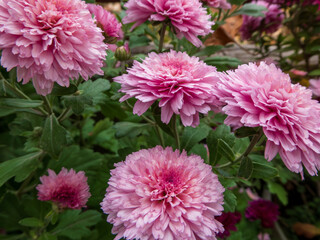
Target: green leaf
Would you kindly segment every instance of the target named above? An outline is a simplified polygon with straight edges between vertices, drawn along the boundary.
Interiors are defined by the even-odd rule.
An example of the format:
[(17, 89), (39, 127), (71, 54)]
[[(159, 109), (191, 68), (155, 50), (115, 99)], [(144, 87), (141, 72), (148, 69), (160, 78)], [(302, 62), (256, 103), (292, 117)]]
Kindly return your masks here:
[(146, 35), (140, 36), (134, 36), (134, 35), (130, 37), (129, 47), (132, 49), (133, 48), (138, 47), (145, 46), (149, 45), (150, 39), (145, 36)]
[(233, 57), (223, 56), (215, 56), (211, 57), (208, 57), (203, 61), (209, 65), (215, 66), (219, 71), (225, 71), (230, 69), (228, 68), (234, 68), (243, 63), (238, 59)]
[[(207, 138), (207, 142), (209, 150), (209, 155), (210, 163), (214, 165), (223, 157), (227, 157), (230, 161), (234, 159), (234, 154), (232, 150), (232, 148), (235, 142), (235, 137), (231, 132), (229, 127), (225, 125), (219, 125), (215, 130), (210, 132), (208, 137)], [(223, 155), (226, 154), (225, 156)]]
[(57, 237), (49, 233), (46, 232), (42, 234), (38, 240), (57, 240)]
[(307, 75), (312, 76), (319, 76), (320, 74), (320, 69), (317, 69), (312, 71)]
[(42, 153), (43, 152), (39, 151), (37, 152), (31, 153), (17, 158), (5, 161), (0, 164), (0, 187), (7, 181), (11, 178), (15, 176), (15, 181), (20, 182), (27, 178), (31, 172), (35, 170), (38, 167), (39, 163), (37, 159)]
[(229, 3), (233, 5), (241, 5), (247, 0), (228, 0)]
[(77, 90), (77, 86), (73, 84), (72, 85), (71, 83), (69, 87), (63, 87), (55, 83), (51, 93), (52, 96), (58, 96), (69, 95), (75, 93)]
[(253, 165), (252, 160), (248, 157), (244, 157), (241, 162), (238, 172), (238, 177), (242, 177), (246, 179), (249, 179), (252, 174), (253, 170)]
[(19, 221), (19, 224), (23, 226), (32, 227), (39, 227), (43, 226), (43, 222), (40, 220), (36, 218), (32, 217), (30, 218), (25, 218)]
[(255, 17), (263, 17), (265, 16), (264, 12), (268, 10), (266, 7), (260, 5), (249, 3), (245, 4), (244, 4), (242, 8), (237, 11), (236, 10), (233, 14), (232, 12), (232, 16), (239, 15), (247, 15)]
[(208, 163), (208, 153), (206, 148), (205, 148), (204, 144), (198, 144), (194, 145), (190, 151), (190, 153), (193, 153), (199, 156), (207, 163)]
[(64, 97), (64, 103), (65, 107), (71, 107), (72, 111), (76, 114), (78, 115), (82, 113), (84, 111), (85, 107), (85, 105), (92, 105), (93, 103), (92, 99), (88, 96), (79, 95), (77, 96), (68, 96)]
[(106, 100), (106, 95), (102, 92), (109, 90), (111, 86), (110, 82), (106, 79), (100, 78), (92, 82), (91, 80), (90, 80), (83, 83), (79, 85), (79, 90), (83, 90), (83, 96), (87, 96), (91, 98), (94, 105), (101, 103)]
[(237, 199), (234, 193), (230, 190), (226, 189), (224, 193), (224, 205), (223, 205), (225, 213), (226, 212), (234, 212), (237, 204)]
[(253, 165), (253, 171), (251, 177), (254, 178), (258, 178), (267, 179), (272, 178), (278, 176), (278, 170), (272, 166), (272, 164), (266, 160), (265, 160), (263, 156), (252, 154), (251, 154), (248, 156), (252, 159)]
[(127, 116), (126, 112), (124, 110), (121, 106), (121, 104), (117, 101), (118, 102), (107, 100), (109, 101), (104, 102), (101, 106), (101, 111), (105, 117), (112, 119), (116, 118), (122, 120), (126, 118)]
[(62, 148), (67, 142), (66, 134), (67, 134), (66, 130), (60, 125), (57, 119), (54, 114), (53, 114), (46, 118), (45, 124), (43, 130), (42, 136), (40, 140), (40, 144), (41, 148), (50, 154), (54, 157), (58, 156)]
[(288, 203), (288, 197), (287, 192), (282, 185), (279, 184), (271, 181), (268, 181), (268, 187), (271, 193), (276, 194), (279, 199), (282, 203), (282, 204), (287, 205)]
[(89, 210), (85, 212), (81, 213), (81, 210), (68, 210), (66, 211), (60, 215), (60, 220), (58, 226), (50, 232), (51, 234), (59, 236), (64, 236), (69, 238), (79, 240), (77, 239), (82, 239), (85, 237), (89, 237), (91, 232), (88, 228), (88, 227), (93, 226), (98, 223), (101, 219), (101, 214), (98, 212), (94, 210)]
[(187, 151), (188, 151), (196, 144), (207, 137), (211, 129), (210, 127), (204, 124), (200, 124), (199, 126), (195, 128), (191, 127), (185, 127), (185, 128), (181, 137), (181, 148), (186, 150)]
[(37, 100), (20, 99), (12, 98), (0, 98), (0, 106), (6, 107), (23, 108), (33, 108), (40, 107), (43, 103), (43, 101)]
[(212, 45), (214, 46), (210, 46), (206, 47), (202, 50), (195, 54), (195, 56), (199, 56), (197, 57), (204, 56), (209, 56), (223, 49), (224, 47), (220, 45)]
[(125, 136), (134, 137), (140, 134), (149, 127), (150, 127), (150, 124), (142, 123), (124, 122), (119, 122), (115, 124), (114, 127), (116, 131), (116, 137), (120, 138)]

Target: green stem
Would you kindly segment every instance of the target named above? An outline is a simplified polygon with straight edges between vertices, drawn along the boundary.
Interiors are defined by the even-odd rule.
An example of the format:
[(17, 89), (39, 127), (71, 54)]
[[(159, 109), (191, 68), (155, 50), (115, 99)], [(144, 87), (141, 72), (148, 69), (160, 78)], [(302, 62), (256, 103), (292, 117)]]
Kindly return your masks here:
[(229, 162), (225, 164), (219, 166), (215, 166), (215, 168), (222, 168), (233, 165), (238, 162), (240, 162), (243, 158), (248, 156), (251, 152), (260, 139), (263, 135), (263, 131), (262, 128), (260, 128), (258, 133), (253, 137), (249, 145), (246, 150), (242, 155), (232, 162)]
[(44, 104), (46, 108), (46, 109), (48, 112), (50, 116), (52, 113), (52, 108), (50, 103), (47, 97), (48, 96), (41, 96), (44, 102)]
[(175, 114), (174, 114), (172, 123), (173, 125), (174, 134), (177, 146), (177, 147), (180, 151), (180, 139), (177, 127), (177, 123), (175, 122), (177, 122), (177, 118)]
[[(30, 98), (20, 90), (12, 85), (9, 81), (5, 79), (1, 73), (0, 72), (0, 76), (3, 81), (4, 87), (9, 89), (17, 96), (24, 99), (31, 100), (31, 98)], [(47, 113), (43, 108), (39, 107), (36, 107), (38, 108), (34, 108), (44, 115), (48, 115), (48, 111)]]
[(69, 108), (64, 109), (62, 113), (59, 115), (58, 120), (60, 122), (61, 122), (68, 116), (71, 111), (71, 107), (67, 107)]
[(165, 143), (164, 140), (163, 135), (159, 126), (157, 125), (155, 125), (155, 128), (160, 141), (162, 147), (165, 147)]
[(163, 21), (162, 26), (160, 33), (159, 48), (159, 53), (162, 52), (163, 45), (164, 41), (165, 34), (167, 25), (165, 21), (164, 23)]

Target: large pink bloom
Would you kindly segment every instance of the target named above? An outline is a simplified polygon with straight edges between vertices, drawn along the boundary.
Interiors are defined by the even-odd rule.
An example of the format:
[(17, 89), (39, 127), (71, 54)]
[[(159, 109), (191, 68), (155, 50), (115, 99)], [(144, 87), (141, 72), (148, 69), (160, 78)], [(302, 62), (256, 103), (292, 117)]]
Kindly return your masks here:
[(184, 151), (181, 155), (177, 149), (174, 153), (170, 147), (164, 149), (158, 146), (151, 149), (141, 150), (128, 156), (125, 162), (117, 163), (115, 169), (111, 171), (111, 176), (105, 197), (101, 205), (104, 212), (109, 215), (107, 220), (114, 225), (112, 233), (117, 234), (116, 240), (123, 238), (129, 239), (160, 240), (211, 240), (216, 239), (216, 233), (224, 230), (221, 224), (214, 217), (220, 215), (222, 210), (224, 188), (219, 182), (217, 177), (212, 171), (210, 166), (204, 163), (200, 157), (195, 155), (188, 156)]
[(265, 13), (265, 17), (257, 17), (245, 15), (243, 17), (243, 23), (240, 29), (241, 35), (243, 39), (249, 39), (255, 31), (265, 32), (269, 34), (273, 33), (278, 30), (281, 25), (284, 18), (284, 14), (282, 10), (278, 5), (274, 4), (270, 4), (265, 1), (261, 0), (252, 3), (262, 6), (266, 7), (268, 9), (263, 13)]
[(266, 159), (271, 160), (279, 153), (286, 166), (293, 172), (299, 172), (303, 173), (303, 164), (311, 175), (315, 175), (320, 166), (320, 104), (316, 101), (311, 99), (311, 91), (297, 84), (291, 84), (289, 75), (284, 73), (272, 64), (268, 65), (263, 62), (258, 66), (255, 64), (241, 65), (236, 71), (228, 71), (227, 74), (221, 74), (222, 81), (218, 83), (217, 94), (220, 98), (220, 101), (225, 105), (222, 109), (228, 116), (225, 121), (226, 124), (237, 128), (242, 126), (253, 127), (261, 127), (268, 140), (266, 145), (265, 154)]
[(100, 30), (95, 24), (90, 13), (87, 9), (85, 2), (78, 0), (0, 0), (0, 48), (2, 51), (1, 64), (9, 70), (17, 66), (17, 75), (18, 81), (23, 80), (23, 84), (30, 82), (31, 77), (38, 94), (45, 95), (50, 93), (55, 82), (62, 86), (69, 86), (70, 78), (78, 78), (79, 74), (85, 79), (95, 74), (103, 74), (101, 68), (106, 55), (106, 51), (107, 46), (103, 43), (103, 37)]
[(196, 127), (199, 123), (199, 112), (205, 114), (209, 111), (214, 108), (213, 104), (217, 101), (213, 93), (214, 84), (218, 81), (217, 74), (215, 67), (209, 66), (195, 57), (190, 57), (185, 53), (172, 51), (160, 54), (150, 53), (148, 57), (141, 63), (135, 61), (132, 68), (128, 69), (128, 73), (115, 78), (117, 82), (121, 83), (121, 87), (120, 91), (127, 94), (120, 99), (120, 102), (135, 96), (138, 100), (134, 107), (133, 113), (140, 115), (144, 113), (156, 100), (160, 99), (159, 106), (162, 108), (161, 113), (161, 120), (165, 123), (169, 123), (173, 113), (180, 114), (182, 122), (185, 126), (191, 126)]
[(89, 187), (87, 183), (87, 179), (83, 171), (76, 173), (72, 168), (68, 173), (68, 169), (62, 168), (58, 175), (51, 169), (48, 170), (50, 176), (45, 176), (39, 177), (42, 183), (37, 186), (38, 194), (38, 199), (42, 201), (52, 201), (58, 203), (59, 207), (64, 208), (81, 209), (79, 208), (85, 207), (88, 200), (91, 195), (89, 191)]
[[(109, 12), (102, 7), (102, 6), (94, 4), (88, 4), (88, 8), (90, 12), (94, 15), (98, 24), (98, 26), (102, 28), (105, 34), (107, 43), (114, 43), (118, 40), (123, 38), (123, 32), (121, 28), (122, 27), (121, 23), (118, 22), (115, 15), (110, 12)], [(116, 51), (117, 45), (113, 44), (108, 44), (108, 48), (112, 50), (112, 51)]]
[(138, 26), (148, 20), (153, 21), (163, 21), (170, 20), (171, 23), (176, 33), (178, 38), (186, 37), (191, 43), (198, 47), (202, 46), (202, 42), (196, 36), (204, 36), (212, 32), (211, 27), (214, 24), (211, 20), (211, 16), (207, 14), (207, 12), (199, 0), (129, 0), (124, 6), (128, 8), (126, 12), (128, 14), (123, 19), (123, 23), (130, 23), (135, 22), (134, 27)]
[(228, 0), (201, 0), (206, 3), (207, 3), (208, 6), (215, 8), (229, 9), (231, 8), (231, 4), (226, 1)]

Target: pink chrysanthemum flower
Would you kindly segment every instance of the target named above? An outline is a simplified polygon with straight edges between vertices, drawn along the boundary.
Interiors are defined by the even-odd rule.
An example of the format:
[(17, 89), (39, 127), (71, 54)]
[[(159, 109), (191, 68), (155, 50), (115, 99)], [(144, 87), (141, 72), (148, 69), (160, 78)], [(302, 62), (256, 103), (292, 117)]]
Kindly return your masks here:
[(312, 79), (310, 80), (309, 81), (310, 85), (309, 87), (312, 91), (312, 92), (315, 96), (320, 97), (320, 79)]
[(279, 29), (284, 18), (284, 14), (282, 10), (278, 5), (274, 4), (270, 4), (265, 1), (260, 0), (252, 3), (262, 6), (266, 7), (268, 9), (263, 13), (265, 13), (265, 17), (257, 17), (245, 15), (243, 17), (243, 23), (240, 29), (241, 35), (244, 40), (251, 38), (252, 34), (256, 31), (265, 32), (269, 34), (273, 33)]
[(78, 78), (79, 74), (85, 79), (95, 74), (103, 74), (101, 68), (106, 55), (106, 51), (107, 46), (103, 43), (103, 37), (101, 33), (101, 29), (96, 26), (89, 11), (88, 10), (84, 1), (76, 0), (0, 0), (0, 49), (2, 49), (1, 63), (8, 71), (17, 66), (17, 79), (25, 84), (32, 78), (33, 84), (38, 94), (45, 95), (50, 93), (55, 82), (62, 86), (69, 86), (70, 78)]
[(212, 109), (215, 109), (213, 104), (217, 101), (213, 93), (214, 84), (218, 81), (216, 67), (209, 66), (195, 57), (190, 57), (185, 53), (172, 51), (160, 54), (150, 53), (148, 57), (141, 63), (135, 61), (132, 68), (128, 69), (128, 73), (114, 79), (122, 85), (120, 91), (126, 93), (119, 101), (123, 101), (133, 97), (138, 99), (134, 107), (133, 112), (139, 115), (143, 114), (156, 100), (160, 99), (159, 106), (161, 109), (161, 120), (165, 123), (169, 123), (173, 113), (180, 114), (182, 122), (185, 126), (191, 126), (196, 127), (199, 123), (199, 112), (205, 114)]
[(87, 179), (83, 171), (76, 173), (72, 168), (68, 173), (68, 169), (62, 168), (58, 175), (51, 169), (48, 170), (50, 176), (44, 176), (40, 177), (41, 184), (39, 184), (36, 188), (38, 191), (38, 199), (42, 201), (51, 201), (55, 202), (62, 208), (66, 208), (79, 209), (86, 206), (87, 201), (91, 195), (89, 191), (89, 187), (87, 183)]
[(115, 164), (116, 168), (112, 171), (105, 197), (101, 205), (104, 212), (109, 215), (107, 220), (114, 225), (112, 233), (117, 235), (115, 240), (123, 238), (129, 239), (160, 240), (194, 240), (198, 239), (213, 240), (217, 232), (223, 231), (222, 224), (214, 218), (222, 213), (223, 195), (224, 190), (217, 177), (212, 171), (210, 166), (204, 163), (200, 157), (195, 155), (188, 156), (184, 151), (181, 155), (177, 149), (174, 153), (170, 147), (164, 148), (158, 146), (151, 149), (141, 150), (128, 156), (125, 161)]
[(249, 202), (249, 205), (245, 213), (246, 218), (252, 221), (259, 220), (261, 221), (261, 225), (265, 228), (273, 228), (275, 221), (277, 221), (279, 213), (278, 206), (278, 205), (270, 201), (262, 199), (261, 199)]
[(133, 28), (143, 23), (148, 20), (153, 21), (164, 21), (169, 20), (174, 29), (178, 38), (182, 38), (183, 36), (193, 44), (199, 48), (202, 44), (202, 43), (197, 36), (204, 36), (212, 32), (211, 27), (215, 23), (211, 20), (211, 16), (207, 14), (207, 12), (199, 0), (129, 0), (125, 5), (127, 8), (126, 15), (123, 19), (123, 23), (130, 23), (135, 22)]
[(226, 1), (228, 0), (201, 0), (204, 2), (209, 6), (215, 8), (229, 9), (231, 8), (231, 4)]
[(105, 34), (106, 40), (108, 44), (108, 48), (114, 51), (118, 47), (114, 43), (118, 40), (123, 38), (123, 32), (121, 28), (122, 27), (121, 23), (118, 22), (115, 15), (110, 12), (109, 12), (102, 7), (102, 6), (94, 4), (88, 4), (88, 8), (90, 12), (91, 13), (95, 16), (98, 26), (102, 28)]
[(227, 71), (227, 74), (220, 73), (221, 80), (218, 84), (216, 95), (220, 97), (220, 101), (225, 105), (222, 109), (228, 116), (225, 121), (225, 124), (238, 128), (242, 126), (253, 127), (262, 127), (263, 131), (267, 138), (267, 142), (265, 152), (265, 157), (270, 161), (279, 153), (284, 163), (290, 171), (303, 173), (303, 164), (311, 175), (315, 175), (320, 166), (320, 104), (315, 100), (311, 99), (311, 91), (300, 85), (291, 83), (289, 75), (284, 73), (273, 64), (268, 65), (263, 62), (258, 66), (255, 64), (241, 65), (236, 71)]
[(221, 222), (224, 228), (224, 231), (218, 233), (217, 236), (222, 239), (224, 239), (230, 236), (231, 233), (229, 232), (233, 231), (237, 231), (237, 229), (236, 224), (240, 222), (241, 218), (241, 213), (239, 212), (223, 212), (222, 215), (217, 217), (216, 219), (220, 222)]

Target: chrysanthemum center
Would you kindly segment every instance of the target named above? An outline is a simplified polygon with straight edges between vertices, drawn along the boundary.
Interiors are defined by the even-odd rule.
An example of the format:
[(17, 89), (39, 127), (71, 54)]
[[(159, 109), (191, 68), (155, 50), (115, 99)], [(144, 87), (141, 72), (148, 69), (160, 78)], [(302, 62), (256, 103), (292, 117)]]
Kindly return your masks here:
[(152, 196), (151, 200), (162, 200), (166, 199), (171, 202), (172, 197), (176, 196), (184, 190), (183, 183), (181, 179), (181, 175), (179, 171), (180, 170), (174, 169), (171, 170), (164, 170), (162, 174), (160, 175), (158, 183), (156, 189), (155, 189), (151, 192)]
[(52, 195), (52, 200), (60, 203), (64, 206), (74, 207), (78, 204), (77, 191), (73, 188), (69, 186), (61, 186), (60, 188), (55, 191)]

